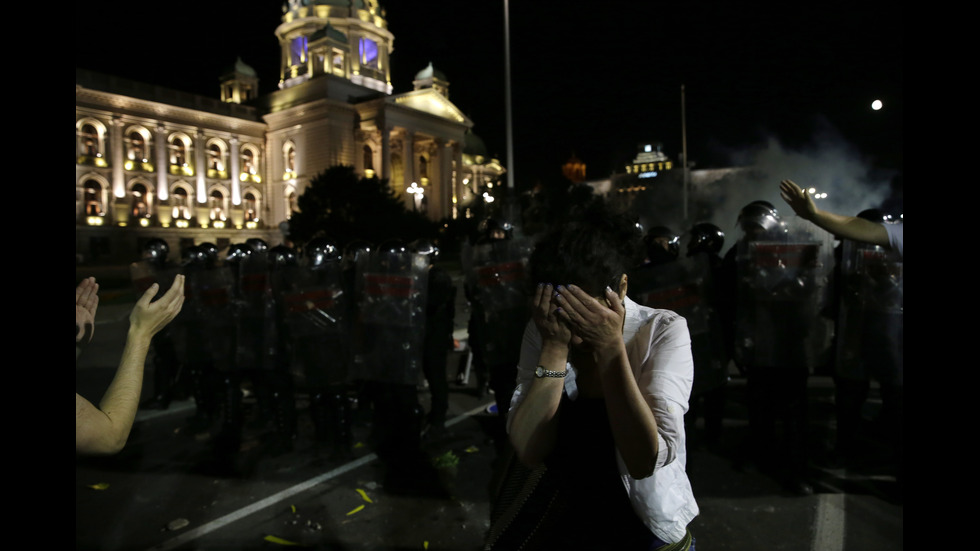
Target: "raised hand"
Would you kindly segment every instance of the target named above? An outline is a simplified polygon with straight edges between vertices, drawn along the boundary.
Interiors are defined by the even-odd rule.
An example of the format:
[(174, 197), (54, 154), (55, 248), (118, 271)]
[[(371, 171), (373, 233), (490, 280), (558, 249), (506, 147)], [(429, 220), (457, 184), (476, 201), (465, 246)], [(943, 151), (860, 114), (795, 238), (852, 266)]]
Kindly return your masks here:
[(94, 277), (87, 277), (76, 288), (76, 344), (90, 342), (94, 334), (95, 317), (99, 301), (98, 292), (99, 286)]

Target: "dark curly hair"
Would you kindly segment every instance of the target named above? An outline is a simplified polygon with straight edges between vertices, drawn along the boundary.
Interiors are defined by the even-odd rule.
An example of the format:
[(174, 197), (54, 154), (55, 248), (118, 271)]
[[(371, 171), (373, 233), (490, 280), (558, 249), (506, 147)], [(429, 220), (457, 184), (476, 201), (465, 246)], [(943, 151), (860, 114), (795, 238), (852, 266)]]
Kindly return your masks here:
[(530, 259), (530, 284), (547, 283), (555, 285), (575, 284), (593, 296), (599, 296), (606, 286), (618, 291), (621, 274), (628, 273), (642, 257), (642, 234), (632, 219), (625, 214), (612, 211), (604, 203), (596, 202), (573, 214), (564, 223), (552, 228), (539, 239)]

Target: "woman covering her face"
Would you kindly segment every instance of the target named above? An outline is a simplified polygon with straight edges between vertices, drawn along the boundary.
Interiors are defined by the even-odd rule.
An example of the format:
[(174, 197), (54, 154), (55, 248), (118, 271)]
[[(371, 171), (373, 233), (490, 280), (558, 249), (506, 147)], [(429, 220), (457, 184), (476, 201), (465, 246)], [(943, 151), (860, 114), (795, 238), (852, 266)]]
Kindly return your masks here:
[(543, 548), (634, 549), (694, 549), (687, 526), (699, 512), (687, 475), (684, 422), (693, 379), (693, 363), (686, 319), (671, 311), (640, 306), (628, 297), (628, 273), (636, 263), (641, 237), (634, 224), (597, 206), (590, 208), (541, 239), (531, 258), (531, 277), (537, 282), (532, 301), (532, 319), (525, 332), (508, 423), (509, 436), (518, 458), (529, 467), (544, 465), (557, 488), (546, 515), (541, 517), (533, 537)]

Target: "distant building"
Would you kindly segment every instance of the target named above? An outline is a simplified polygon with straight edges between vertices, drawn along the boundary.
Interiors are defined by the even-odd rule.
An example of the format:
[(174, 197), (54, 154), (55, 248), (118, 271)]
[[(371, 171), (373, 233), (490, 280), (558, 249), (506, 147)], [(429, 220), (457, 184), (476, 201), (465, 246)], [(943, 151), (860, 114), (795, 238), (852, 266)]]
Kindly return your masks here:
[(499, 181), (504, 170), (471, 131), (473, 124), (449, 99), (449, 80), (430, 64), (416, 75), (412, 91), (393, 95), (389, 59), (394, 39), (377, 0), (366, 0), (339, 7), (328, 0), (289, 0), (276, 32), (281, 48), (280, 90), (258, 97), (258, 74), (240, 59), (219, 77), (220, 101), (76, 69), (76, 256), (88, 261), (132, 260), (148, 237), (166, 238), (174, 252), (207, 240), (221, 247), (259, 236), (273, 245), (283, 241), (282, 228), (296, 208), (296, 200), (316, 174), (334, 165), (351, 165), (362, 176), (387, 179), (393, 191), (405, 201), (407, 207), (422, 209), (433, 220), (465, 216), (465, 205), (478, 199), (477, 190)]

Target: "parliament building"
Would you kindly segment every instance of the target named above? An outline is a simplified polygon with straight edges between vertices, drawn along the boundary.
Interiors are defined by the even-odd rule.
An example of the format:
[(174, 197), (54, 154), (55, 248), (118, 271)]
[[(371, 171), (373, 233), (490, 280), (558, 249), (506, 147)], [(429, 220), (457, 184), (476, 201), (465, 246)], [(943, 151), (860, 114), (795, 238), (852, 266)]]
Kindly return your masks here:
[(384, 178), (409, 209), (422, 210), (432, 220), (466, 217), (468, 206), (481, 199), (480, 191), (499, 182), (504, 170), (471, 131), (473, 124), (449, 99), (449, 80), (430, 64), (416, 75), (411, 92), (393, 93), (389, 61), (394, 39), (377, 0), (288, 0), (276, 34), (282, 51), (278, 90), (265, 96), (258, 95), (258, 74), (239, 59), (220, 79), (220, 97), (208, 98), (76, 68), (76, 262), (134, 261), (147, 238), (166, 238), (173, 254), (207, 240), (223, 248), (256, 236), (275, 246), (286, 239), (290, 214), (296, 210), (297, 198), (316, 174), (335, 165), (352, 165), (360, 176)]

